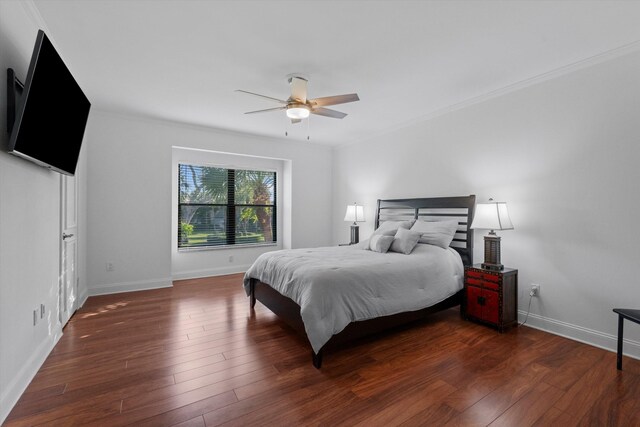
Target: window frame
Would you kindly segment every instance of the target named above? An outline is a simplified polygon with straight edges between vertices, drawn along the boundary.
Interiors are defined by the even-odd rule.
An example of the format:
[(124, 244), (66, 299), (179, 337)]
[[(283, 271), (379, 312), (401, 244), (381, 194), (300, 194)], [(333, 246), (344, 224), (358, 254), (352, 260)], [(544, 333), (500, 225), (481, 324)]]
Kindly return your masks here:
[[(247, 248), (271, 246), (278, 246), (278, 192), (277, 188), (278, 184), (278, 171), (271, 168), (241, 167), (227, 165), (201, 164), (191, 161), (177, 161), (177, 233), (177, 250), (181, 252), (240, 248)], [(233, 234), (226, 232), (226, 244), (210, 244), (190, 246), (181, 246), (180, 238), (181, 234), (181, 218), (180, 216), (181, 206), (200, 206), (221, 207), (226, 208), (226, 230), (234, 230)], [(180, 171), (182, 165), (203, 168), (214, 168), (227, 170), (227, 203), (183, 203), (180, 201), (181, 187), (181, 176)], [(272, 208), (271, 222), (272, 236), (273, 240), (269, 242), (243, 243), (236, 243), (236, 209), (244, 207)], [(273, 174), (273, 205), (265, 204), (241, 204), (235, 203), (235, 175), (236, 171), (253, 171)]]

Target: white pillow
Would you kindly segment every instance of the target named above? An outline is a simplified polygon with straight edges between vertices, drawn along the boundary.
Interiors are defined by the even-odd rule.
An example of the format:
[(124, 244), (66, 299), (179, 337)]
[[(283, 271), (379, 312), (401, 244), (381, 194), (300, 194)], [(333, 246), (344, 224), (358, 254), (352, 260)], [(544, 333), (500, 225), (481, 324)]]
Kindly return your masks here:
[(391, 251), (406, 254), (410, 254), (417, 244), (420, 237), (420, 233), (408, 230), (404, 228), (400, 228), (397, 232), (391, 245), (390, 249)]
[(410, 230), (420, 233), (421, 235), (419, 242), (435, 245), (445, 249), (449, 247), (453, 239), (458, 227), (458, 220), (447, 220), (443, 221), (416, 221)]
[(369, 245), (369, 249), (376, 252), (382, 253), (386, 253), (389, 249), (391, 245), (394, 240), (394, 236), (386, 236), (381, 234), (379, 235), (375, 235), (370, 238)]
[(410, 220), (406, 221), (385, 221), (374, 231), (373, 235), (379, 235), (394, 236), (400, 227), (401, 228), (406, 229), (410, 229), (414, 222), (414, 220)]
[(365, 250), (369, 250), (370, 243), (370, 239), (368, 238), (356, 244), (350, 246), (360, 249)]

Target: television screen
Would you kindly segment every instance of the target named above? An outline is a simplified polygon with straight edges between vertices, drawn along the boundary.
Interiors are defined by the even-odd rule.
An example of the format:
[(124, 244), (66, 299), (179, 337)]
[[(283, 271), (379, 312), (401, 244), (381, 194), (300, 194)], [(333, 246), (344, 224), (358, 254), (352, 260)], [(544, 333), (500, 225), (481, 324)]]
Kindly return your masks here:
[(39, 30), (23, 90), (22, 97), (18, 103), (15, 120), (9, 142), (9, 152), (64, 174), (74, 175), (78, 159), (91, 104), (43, 31)]

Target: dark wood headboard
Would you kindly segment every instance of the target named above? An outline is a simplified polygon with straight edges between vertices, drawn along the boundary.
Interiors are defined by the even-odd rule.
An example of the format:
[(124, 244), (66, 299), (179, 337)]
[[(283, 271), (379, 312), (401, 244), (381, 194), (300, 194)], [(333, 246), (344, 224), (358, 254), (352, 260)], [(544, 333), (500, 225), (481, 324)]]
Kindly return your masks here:
[(470, 227), (473, 219), (475, 204), (475, 195), (459, 197), (449, 197), (378, 200), (375, 221), (376, 230), (382, 222), (390, 220), (409, 220), (413, 219), (430, 220), (442, 220), (444, 216), (450, 219), (458, 219), (458, 230), (450, 246), (460, 253), (464, 265), (473, 265), (473, 252), (474, 236), (473, 231)]

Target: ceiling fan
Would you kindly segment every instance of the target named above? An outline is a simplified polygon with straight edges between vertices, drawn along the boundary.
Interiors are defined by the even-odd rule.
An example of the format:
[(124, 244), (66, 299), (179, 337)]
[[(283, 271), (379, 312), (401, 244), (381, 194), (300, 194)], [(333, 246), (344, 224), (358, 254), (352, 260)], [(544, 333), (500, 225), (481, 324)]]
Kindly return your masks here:
[(283, 104), (278, 107), (248, 112), (244, 114), (252, 114), (276, 111), (285, 110), (292, 123), (298, 123), (312, 114), (333, 118), (342, 119), (348, 114), (323, 107), (352, 102), (359, 101), (359, 97), (356, 93), (311, 99), (307, 99), (307, 79), (297, 76), (287, 77), (291, 87), (291, 95), (287, 100), (283, 100), (243, 90), (237, 90), (235, 91), (268, 99)]

